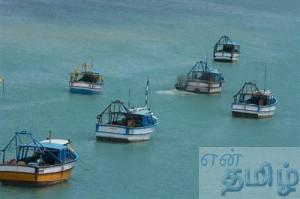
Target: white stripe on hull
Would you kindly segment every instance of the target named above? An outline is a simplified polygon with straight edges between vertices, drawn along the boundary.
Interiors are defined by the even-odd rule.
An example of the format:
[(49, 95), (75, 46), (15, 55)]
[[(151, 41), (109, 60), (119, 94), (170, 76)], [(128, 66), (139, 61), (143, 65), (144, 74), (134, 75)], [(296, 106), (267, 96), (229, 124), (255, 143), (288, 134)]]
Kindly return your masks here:
[(35, 173), (35, 168), (33, 167), (22, 166), (14, 165), (0, 165), (0, 172), (15, 172), (30, 173)]
[(41, 168), (39, 168), (39, 174), (54, 173), (63, 171), (68, 170), (73, 168), (75, 163), (73, 162), (74, 163), (70, 163), (63, 165), (51, 167)]
[(99, 138), (106, 138), (115, 139), (124, 140), (132, 142), (137, 141), (145, 141), (150, 139), (151, 135), (150, 133), (148, 134), (139, 134), (133, 135), (135, 134), (131, 135), (115, 134), (103, 132), (96, 132), (96, 137)]
[(83, 82), (70, 82), (70, 89), (79, 90), (94, 91), (98, 91), (98, 92), (102, 90), (103, 89), (103, 85), (96, 84), (92, 84)]
[(228, 53), (224, 53), (216, 52), (214, 55), (214, 60), (227, 61), (237, 61), (239, 57), (239, 54), (237, 53), (232, 53), (234, 54)]
[(222, 84), (218, 83), (210, 83), (194, 81), (189, 81), (188, 83), (187, 81), (186, 91), (194, 92), (207, 93), (220, 93), (222, 90)]
[(274, 115), (274, 111), (276, 110), (276, 106), (261, 106), (249, 105), (237, 104), (233, 104), (232, 106), (232, 110), (233, 114), (238, 114), (242, 115), (245, 114), (257, 116), (259, 118), (270, 117)]
[[(0, 165), (0, 172), (13, 172), (28, 173), (35, 174), (36, 172), (36, 168), (31, 166), (9, 165)], [(66, 164), (56, 166), (44, 167), (40, 167), (38, 168), (38, 172), (39, 174), (43, 174), (54, 173), (63, 171), (71, 169), (74, 167), (75, 162), (74, 162)]]
[(103, 138), (122, 139), (130, 141), (138, 141), (149, 140), (152, 132), (155, 130), (154, 126), (153, 126), (146, 128), (124, 128), (115, 126), (111, 126), (103, 125), (104, 126), (98, 125), (96, 131), (96, 137)]
[(97, 84), (93, 84), (82, 82), (71, 82), (70, 85), (70, 87), (75, 87), (90, 88), (101, 89), (102, 87), (102, 85)]

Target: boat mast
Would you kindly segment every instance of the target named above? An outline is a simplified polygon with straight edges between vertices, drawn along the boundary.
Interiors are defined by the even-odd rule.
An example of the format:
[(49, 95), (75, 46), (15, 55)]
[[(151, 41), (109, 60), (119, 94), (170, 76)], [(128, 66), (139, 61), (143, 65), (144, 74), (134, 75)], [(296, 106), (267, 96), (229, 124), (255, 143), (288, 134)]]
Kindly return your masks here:
[(264, 80), (264, 94), (266, 90), (266, 86), (267, 72), (267, 67), (265, 65), (265, 69)]
[(5, 96), (5, 85), (4, 78), (0, 76), (0, 86), (2, 83), (2, 96)]
[(131, 103), (130, 105), (131, 95), (131, 89), (129, 87), (129, 94), (128, 92), (129, 96), (128, 103), (128, 108), (130, 108)]
[(149, 77), (147, 77), (146, 89), (145, 98), (145, 107), (148, 107), (148, 98), (149, 84)]

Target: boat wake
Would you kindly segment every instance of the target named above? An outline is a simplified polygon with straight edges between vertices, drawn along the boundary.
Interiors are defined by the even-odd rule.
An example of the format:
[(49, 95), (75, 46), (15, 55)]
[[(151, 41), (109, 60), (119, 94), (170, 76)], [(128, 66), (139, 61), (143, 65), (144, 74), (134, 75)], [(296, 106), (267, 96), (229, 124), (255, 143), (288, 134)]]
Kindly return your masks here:
[(189, 92), (184, 91), (180, 91), (176, 89), (172, 89), (168, 90), (160, 90), (155, 92), (160, 95), (176, 96), (180, 96), (193, 95), (197, 95), (197, 94)]

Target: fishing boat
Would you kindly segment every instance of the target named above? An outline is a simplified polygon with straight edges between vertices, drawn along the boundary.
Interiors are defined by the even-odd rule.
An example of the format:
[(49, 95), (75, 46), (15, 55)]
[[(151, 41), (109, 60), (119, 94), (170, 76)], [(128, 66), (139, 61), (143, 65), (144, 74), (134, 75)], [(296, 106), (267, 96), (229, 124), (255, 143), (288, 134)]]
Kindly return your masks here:
[(255, 83), (251, 82), (246, 82), (243, 86), (234, 96), (234, 100), (232, 104), (232, 115), (235, 116), (240, 117), (244, 117), (263, 118), (272, 117), (276, 108), (277, 100), (271, 93), (270, 90), (259, 90), (259, 89)]
[(24, 131), (16, 132), (5, 148), (0, 151), (2, 158), (2, 163), (0, 163), (0, 181), (3, 183), (7, 183), (31, 185), (46, 185), (61, 182), (69, 179), (71, 175), (71, 172), (74, 167), (75, 163), (78, 159), (78, 154), (70, 147), (71, 141), (69, 140), (55, 139), (49, 138), (45, 140), (39, 141), (34, 138), (30, 132)]
[(105, 109), (102, 113), (97, 116), (98, 121), (96, 125), (96, 137), (99, 139), (107, 139), (115, 141), (129, 141), (127, 142), (144, 141), (149, 140), (152, 132), (154, 132), (155, 128), (158, 124), (158, 120), (148, 106), (148, 96), (149, 80), (147, 80), (146, 95), (145, 106), (136, 108), (130, 108), (130, 103), (128, 103), (128, 107), (125, 106), (123, 102), (119, 100), (115, 100), (109, 105)]
[(231, 40), (228, 36), (225, 35), (221, 37), (216, 44), (215, 43), (213, 57), (215, 61), (226, 62), (234, 62), (238, 60), (240, 53), (240, 46), (236, 43), (232, 41)]
[(91, 70), (92, 66), (91, 64), (90, 64), (85, 63), (78, 65), (75, 70), (71, 73), (70, 74), (70, 78), (69, 85), (71, 93), (92, 94), (96, 94), (102, 91), (104, 83), (103, 84), (103, 79), (102, 75), (98, 72), (95, 72)]
[(207, 65), (207, 61), (203, 62), (204, 61), (198, 61), (186, 75), (178, 77), (175, 86), (176, 89), (190, 92), (199, 93), (206, 93), (210, 94), (215, 93), (220, 93), (222, 90), (224, 79), (221, 72), (217, 69), (212, 68)]

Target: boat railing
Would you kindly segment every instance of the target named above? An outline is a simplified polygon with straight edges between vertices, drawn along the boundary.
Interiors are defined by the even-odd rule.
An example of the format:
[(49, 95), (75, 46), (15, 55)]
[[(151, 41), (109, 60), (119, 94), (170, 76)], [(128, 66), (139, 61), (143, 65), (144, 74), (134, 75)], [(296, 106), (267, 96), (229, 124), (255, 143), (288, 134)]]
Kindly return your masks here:
[(30, 162), (28, 163), (21, 161), (16, 161), (16, 159), (13, 159), (9, 161), (6, 161), (1, 164), (0, 165), (3, 166), (23, 166), (35, 168), (47, 168), (51, 167), (60, 166), (64, 164), (68, 164), (74, 162), (75, 162), (79, 159), (77, 158), (73, 158), (75, 159), (69, 159), (66, 161), (60, 163), (52, 164), (42, 164), (34, 162)]
[(221, 80), (216, 80), (218, 81), (210, 80), (202, 80), (198, 78), (187, 78), (187, 81), (196, 81), (206, 83), (216, 83), (216, 84), (224, 82)]
[(157, 122), (151, 125), (143, 126), (130, 126), (111, 124), (96, 124), (99, 126), (103, 126), (115, 128), (130, 129), (139, 129), (150, 128), (158, 125), (158, 120)]
[(276, 105), (277, 103), (277, 101), (274, 97), (275, 101), (275, 102), (271, 104), (263, 105), (259, 104), (255, 104), (243, 102), (233, 102), (232, 105), (242, 105), (254, 107), (271, 107)]

